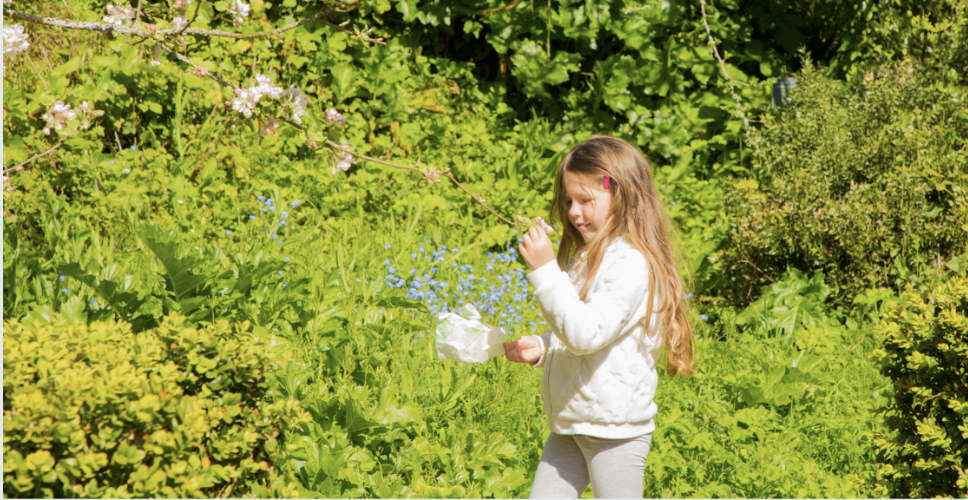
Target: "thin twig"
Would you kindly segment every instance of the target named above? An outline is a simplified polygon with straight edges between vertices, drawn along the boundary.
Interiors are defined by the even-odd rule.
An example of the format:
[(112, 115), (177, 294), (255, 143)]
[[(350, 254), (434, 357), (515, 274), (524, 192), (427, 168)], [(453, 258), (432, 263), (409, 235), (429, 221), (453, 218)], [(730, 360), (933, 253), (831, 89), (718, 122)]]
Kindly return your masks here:
[(46, 82), (42, 76), (37, 69), (35, 65), (32, 60), (26, 52), (24, 52), (24, 56), (28, 61), (32, 67), (34, 69), (35, 73), (42, 82), (45, 88), (45, 91), (49, 92), (49, 88)]
[(76, 130), (75, 132), (63, 139), (57, 144), (45, 152), (38, 154), (31, 158), (18, 165), (2, 171), (3, 174), (13, 171), (18, 171), (22, 169), (24, 165), (25, 165), (40, 158), (49, 154), (57, 149), (78, 132)]
[[(180, 30), (178, 30), (173, 34), (177, 35), (181, 35), (184, 30), (189, 28), (190, 25), (194, 23), (198, 16), (198, 14), (201, 8), (201, 1), (196, 4), (196, 9), (191, 20), (189, 20), (187, 24)], [(187, 15), (187, 10), (186, 13)]]
[[(175, 56), (178, 59), (194, 68), (197, 67), (191, 60), (191, 59), (184, 55), (179, 53), (172, 48), (163, 43), (159, 43), (158, 46)], [(219, 74), (212, 72), (206, 70), (205, 75), (222, 85), (232, 88), (234, 90), (240, 88), (227, 80)]]
[(516, 224), (502, 216), (489, 207), (484, 201), (470, 192), (462, 186), (450, 172), (445, 172), (445, 175), (459, 188), (463, 191), (470, 196), (482, 206), (503, 221), (512, 226), (516, 226)]
[(142, 0), (138, 0), (138, 5), (135, 23), (135, 25), (140, 25), (140, 19), (142, 11)]
[(723, 75), (726, 81), (730, 93), (735, 101), (738, 112), (742, 120), (747, 138), (747, 142), (752, 146), (759, 156), (760, 151), (755, 140), (754, 142), (748, 119), (742, 109), (740, 97), (736, 93), (733, 86), (732, 81), (726, 70), (724, 61), (720, 56), (714, 39), (712, 35), (706, 19), (705, 0), (700, 0), (702, 18), (702, 22), (705, 28), (712, 51), (720, 66)]
[[(417, 165), (410, 166), (399, 164), (383, 160), (345, 149), (343, 145), (327, 139), (326, 143), (331, 146), (358, 158), (390, 167), (422, 173), (420, 169)], [(497, 213), (480, 198), (469, 191), (462, 185), (458, 182), (450, 172), (443, 172), (456, 186), (468, 195), (475, 201), (503, 221), (512, 226), (516, 226), (513, 222)], [(283, 118), (282, 121), (299, 130), (306, 132), (306, 128), (287, 119)]]
[(152, 31), (138, 26), (118, 26), (93, 22), (83, 22), (67, 21), (54, 18), (43, 18), (4, 8), (4, 14), (14, 19), (38, 24), (42, 24), (65, 29), (88, 30), (149, 38), (153, 36), (186, 35), (194, 35), (214, 37), (225, 37), (237, 39), (243, 39), (262, 38), (275, 36), (303, 25), (314, 22), (322, 24), (352, 35), (362, 41), (386, 45), (382, 38), (371, 38), (365, 33), (358, 34), (334, 24), (318, 19), (332, 11), (324, 10), (308, 18), (273, 30), (254, 33), (243, 34), (216, 30), (207, 30), (187, 27), (182, 30), (175, 28)]
[(473, 14), (486, 17), (503, 13), (511, 10), (515, 8), (522, 0), (513, 0), (511, 3), (503, 7), (496, 8), (477, 11)]

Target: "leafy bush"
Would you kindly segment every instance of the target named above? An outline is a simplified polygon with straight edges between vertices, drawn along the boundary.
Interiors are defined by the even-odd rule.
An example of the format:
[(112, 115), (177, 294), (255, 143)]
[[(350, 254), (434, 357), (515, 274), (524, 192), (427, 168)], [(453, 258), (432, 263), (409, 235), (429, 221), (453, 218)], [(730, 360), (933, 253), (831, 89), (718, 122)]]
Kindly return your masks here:
[(726, 186), (726, 210), (734, 219), (731, 234), (734, 245), (725, 256), (754, 287), (785, 272), (787, 267), (824, 272), (835, 294), (842, 296), (881, 285), (896, 286), (914, 280), (931, 265), (938, 267), (968, 249), (968, 150), (964, 146), (968, 131), (968, 105), (963, 94), (941, 85), (935, 86), (916, 75), (910, 67), (901, 66), (838, 83), (821, 71), (804, 69), (789, 108), (781, 111), (763, 129), (762, 153), (753, 177)]
[(809, 280), (798, 271), (793, 269), (786, 273), (781, 281), (766, 288), (762, 295), (737, 317), (735, 322), (739, 325), (753, 325), (765, 331), (775, 331), (787, 339), (792, 338), (795, 332), (809, 326), (840, 326), (835, 322), (831, 322), (822, 306), (831, 290), (824, 284), (823, 275), (819, 273)]
[(309, 417), (291, 397), (273, 402), (264, 401), (269, 385), (265, 377), (272, 365), (268, 339), (247, 332), (248, 323), (231, 326), (223, 320), (201, 331), (183, 326), (184, 318), (172, 315), (153, 330), (133, 334), (128, 323), (70, 323), (56, 319), (53, 324), (5, 322), (3, 330), (4, 362), (4, 495), (33, 497), (72, 496), (109, 497), (194, 497), (224, 495), (295, 496), (294, 477), (277, 461), (284, 432), (309, 421)]
[(968, 497), (968, 434), (968, 389), (966, 377), (968, 370), (968, 279), (962, 277), (953, 279), (931, 290), (907, 288), (900, 303), (890, 308), (875, 330), (884, 337), (884, 349), (875, 351), (881, 366), (881, 372), (894, 382), (893, 404), (885, 409), (884, 425), (894, 433), (876, 439), (881, 464), (880, 473), (892, 490), (892, 496), (928, 497), (945, 496)]

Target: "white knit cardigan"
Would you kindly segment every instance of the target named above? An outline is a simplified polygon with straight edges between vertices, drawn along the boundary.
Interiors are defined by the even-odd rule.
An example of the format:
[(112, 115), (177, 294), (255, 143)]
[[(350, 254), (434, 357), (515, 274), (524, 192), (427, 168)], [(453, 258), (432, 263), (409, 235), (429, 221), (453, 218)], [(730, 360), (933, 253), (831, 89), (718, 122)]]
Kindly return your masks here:
[[(579, 292), (587, 277), (587, 266), (569, 266), (568, 272), (562, 272), (555, 260), (528, 274), (541, 311), (551, 330), (539, 337), (542, 355), (532, 366), (544, 368), (542, 387), (543, 406), (552, 432), (569, 435), (578, 434), (607, 439), (630, 439), (650, 433), (655, 429), (654, 418), (658, 410), (654, 400), (658, 381), (657, 366), (662, 344), (659, 314), (652, 314), (650, 324), (646, 325), (649, 268), (645, 256), (623, 239), (617, 239), (608, 246), (584, 301), (579, 300)], [(653, 304), (662, 304), (657, 293)]]

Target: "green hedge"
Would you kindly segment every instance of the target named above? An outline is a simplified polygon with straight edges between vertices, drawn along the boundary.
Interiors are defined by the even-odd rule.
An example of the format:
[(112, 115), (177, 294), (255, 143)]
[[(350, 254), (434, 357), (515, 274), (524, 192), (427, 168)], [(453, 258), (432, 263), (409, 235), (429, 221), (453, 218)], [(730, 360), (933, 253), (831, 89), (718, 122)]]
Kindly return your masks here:
[(14, 320), (3, 323), (4, 495), (26, 497), (132, 497), (297, 496), (291, 473), (280, 471), (278, 458), (284, 431), (311, 420), (293, 398), (267, 403), (268, 383), (265, 376), (274, 362), (267, 339), (248, 333), (248, 323), (230, 325), (223, 320), (202, 330), (185, 327), (183, 317), (167, 317), (156, 329), (134, 334), (129, 323), (67, 323), (56, 318), (52, 324), (37, 323), (26, 325)]
[(790, 266), (809, 273), (822, 271), (838, 297), (852, 296), (868, 288), (897, 287), (913, 281), (927, 269), (949, 263), (968, 249), (968, 151), (965, 140), (968, 135), (968, 104), (963, 91), (930, 82), (906, 65), (838, 82), (822, 71), (804, 70), (792, 95), (792, 104), (772, 117), (763, 129), (760, 154), (751, 178), (727, 183), (725, 209), (732, 219), (731, 236), (734, 244), (724, 257), (757, 288), (779, 278)]
[(903, 301), (891, 308), (875, 329), (884, 338), (884, 349), (874, 352), (882, 366), (881, 373), (892, 380), (894, 386), (893, 405), (885, 409), (885, 426), (894, 432), (889, 436), (878, 436), (875, 441), (881, 464), (879, 472), (890, 488), (892, 497), (968, 497), (968, 423), (968, 311), (968, 279), (962, 277), (928, 290), (909, 287), (903, 295)]

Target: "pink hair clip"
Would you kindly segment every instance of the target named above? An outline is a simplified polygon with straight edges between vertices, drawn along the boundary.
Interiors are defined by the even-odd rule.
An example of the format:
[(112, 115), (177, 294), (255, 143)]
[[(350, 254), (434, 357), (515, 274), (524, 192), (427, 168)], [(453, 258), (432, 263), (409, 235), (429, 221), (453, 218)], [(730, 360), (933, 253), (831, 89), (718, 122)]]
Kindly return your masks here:
[(609, 176), (605, 176), (604, 179), (604, 189), (609, 189), (610, 178)]

